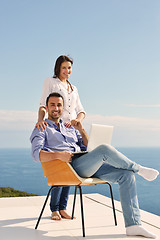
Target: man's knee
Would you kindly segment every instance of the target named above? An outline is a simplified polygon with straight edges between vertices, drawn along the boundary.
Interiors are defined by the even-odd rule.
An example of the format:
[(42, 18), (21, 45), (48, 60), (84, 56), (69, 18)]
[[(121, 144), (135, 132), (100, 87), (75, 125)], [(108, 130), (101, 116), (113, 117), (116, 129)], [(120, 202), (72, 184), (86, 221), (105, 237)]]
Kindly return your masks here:
[(106, 152), (107, 152), (113, 149), (113, 147), (111, 145), (107, 144), (102, 144), (96, 148), (100, 149), (99, 150), (99, 151)]

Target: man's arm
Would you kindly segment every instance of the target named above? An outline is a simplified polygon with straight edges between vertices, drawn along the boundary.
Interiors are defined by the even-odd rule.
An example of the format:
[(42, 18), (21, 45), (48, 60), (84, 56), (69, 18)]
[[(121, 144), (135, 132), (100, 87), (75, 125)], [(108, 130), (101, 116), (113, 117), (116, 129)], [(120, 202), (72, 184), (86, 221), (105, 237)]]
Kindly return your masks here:
[(30, 139), (32, 146), (32, 155), (35, 161), (48, 162), (46, 161), (58, 160), (58, 159), (65, 162), (71, 162), (73, 154), (71, 152), (67, 151), (58, 152), (54, 152), (49, 149), (45, 147), (45, 131), (40, 131), (36, 129), (36, 130), (33, 131), (31, 136)]
[(39, 152), (40, 154), (41, 149), (44, 149), (45, 143), (45, 131), (40, 131), (37, 129), (35, 130), (33, 130), (33, 131), (30, 138), (31, 143), (32, 147), (32, 156), (34, 160), (34, 161), (38, 162), (40, 161), (39, 156)]
[(83, 142), (83, 143), (86, 147), (88, 144), (88, 135), (85, 130), (84, 127), (81, 131), (80, 129), (79, 131), (81, 134)]
[(64, 162), (68, 163), (72, 161), (72, 157), (73, 155), (72, 153), (68, 151), (56, 152), (49, 152), (42, 150), (41, 150), (39, 154), (40, 161), (42, 162), (46, 162), (54, 160), (60, 160)]
[(83, 143), (86, 147), (88, 144), (88, 135), (82, 125), (80, 121), (77, 121), (76, 126), (75, 124), (74, 128), (77, 129), (80, 133), (82, 137)]

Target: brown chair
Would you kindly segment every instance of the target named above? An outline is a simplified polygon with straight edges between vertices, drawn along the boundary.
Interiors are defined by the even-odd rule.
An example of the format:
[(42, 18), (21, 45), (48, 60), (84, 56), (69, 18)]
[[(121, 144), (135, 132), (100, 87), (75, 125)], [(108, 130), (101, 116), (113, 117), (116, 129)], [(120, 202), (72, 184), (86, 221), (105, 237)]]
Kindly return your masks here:
[(35, 228), (36, 229), (37, 229), (44, 210), (50, 194), (51, 190), (56, 187), (71, 186), (75, 186), (75, 190), (73, 204), (72, 214), (72, 218), (73, 220), (76, 198), (77, 188), (79, 188), (80, 193), (81, 213), (82, 221), (82, 225), (83, 237), (85, 237), (84, 215), (83, 206), (81, 185), (91, 185), (102, 184), (106, 184), (108, 185), (110, 190), (113, 213), (115, 225), (117, 225), (117, 223), (115, 209), (112, 190), (111, 184), (107, 182), (97, 178), (81, 178), (75, 171), (69, 163), (66, 163), (59, 160), (52, 160), (54, 161), (45, 162), (41, 162), (43, 170), (44, 176), (47, 177), (47, 182), (49, 186), (51, 186), (49, 190), (45, 201), (43, 206)]

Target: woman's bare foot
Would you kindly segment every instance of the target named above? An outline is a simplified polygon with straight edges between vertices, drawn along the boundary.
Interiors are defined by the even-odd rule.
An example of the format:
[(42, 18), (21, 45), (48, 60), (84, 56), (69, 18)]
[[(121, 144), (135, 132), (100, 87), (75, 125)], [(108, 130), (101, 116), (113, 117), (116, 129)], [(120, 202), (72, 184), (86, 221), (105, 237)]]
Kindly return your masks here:
[[(62, 218), (68, 219), (72, 219), (72, 217), (69, 215), (68, 214), (66, 211), (67, 210), (60, 210), (59, 212)], [(74, 220), (76, 218), (74, 217), (73, 217)]]
[(53, 220), (57, 220), (55, 221), (60, 220), (61, 220), (61, 217), (58, 211), (54, 211), (53, 213), (52, 211), (51, 218)]

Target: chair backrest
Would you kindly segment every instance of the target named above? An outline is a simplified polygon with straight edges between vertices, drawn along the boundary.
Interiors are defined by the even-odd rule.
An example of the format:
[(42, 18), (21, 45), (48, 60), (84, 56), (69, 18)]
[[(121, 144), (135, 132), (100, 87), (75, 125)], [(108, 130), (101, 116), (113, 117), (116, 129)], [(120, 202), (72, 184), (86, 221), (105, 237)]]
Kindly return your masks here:
[(63, 162), (60, 160), (52, 160), (54, 161), (45, 162), (41, 162), (42, 167), (43, 171), (45, 177), (47, 177), (47, 181), (48, 185), (52, 186), (53, 185), (74, 185), (80, 185), (81, 183), (81, 181), (77, 174), (76, 175), (74, 170), (73, 172), (71, 168), (68, 163)]

